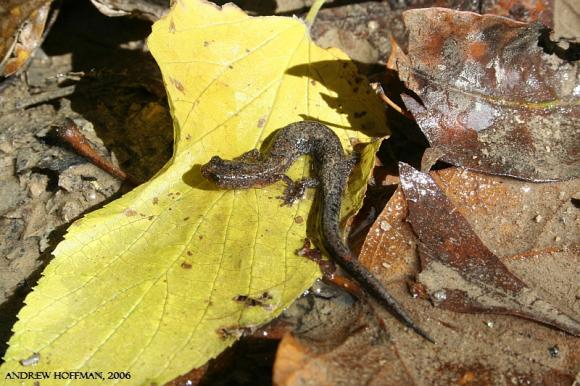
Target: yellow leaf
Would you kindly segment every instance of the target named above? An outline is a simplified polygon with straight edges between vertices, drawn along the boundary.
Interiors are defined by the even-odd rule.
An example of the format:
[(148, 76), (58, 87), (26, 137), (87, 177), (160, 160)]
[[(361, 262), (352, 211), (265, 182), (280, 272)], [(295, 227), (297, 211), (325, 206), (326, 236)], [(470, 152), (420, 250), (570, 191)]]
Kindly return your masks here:
[[(29, 370), (18, 362), (38, 352), (41, 356), (33, 371), (102, 371), (130, 371), (131, 379), (118, 382), (124, 384), (162, 384), (217, 355), (247, 330), (272, 320), (320, 276), (317, 265), (295, 253), (303, 244), (314, 191), (293, 207), (281, 207), (278, 198), (284, 186), (281, 182), (262, 189), (231, 191), (218, 190), (200, 176), (199, 166), (216, 154), (229, 159), (257, 147), (278, 128), (307, 117), (333, 126), (348, 149), (351, 137), (368, 142), (369, 138), (358, 131), (385, 133), (382, 107), (343, 53), (319, 49), (312, 43), (304, 23), (296, 18), (269, 17), (251, 18), (231, 4), (220, 8), (201, 0), (178, 0), (168, 15), (154, 25), (148, 44), (162, 71), (174, 120), (175, 148), (173, 159), (150, 181), (116, 201), (74, 223), (54, 253), (55, 257), (19, 315), (0, 374), (4, 384), (13, 384), (5, 377), (9, 372)], [(345, 217), (359, 208), (378, 144), (378, 140), (363, 150), (361, 166), (355, 173), (346, 198)], [(309, 174), (310, 162), (305, 156), (288, 171), (293, 179)], [(41, 385), (74, 383), (52, 378)], [(259, 299), (254, 305), (244, 304), (243, 297)]]

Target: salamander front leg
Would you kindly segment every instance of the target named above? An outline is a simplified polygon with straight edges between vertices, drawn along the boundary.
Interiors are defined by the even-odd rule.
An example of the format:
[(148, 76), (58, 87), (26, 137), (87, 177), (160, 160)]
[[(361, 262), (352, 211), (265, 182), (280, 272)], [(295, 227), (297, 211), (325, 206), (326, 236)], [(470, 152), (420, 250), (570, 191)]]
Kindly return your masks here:
[(282, 199), (283, 203), (282, 202), (281, 206), (290, 206), (296, 201), (302, 198), (307, 188), (315, 188), (319, 186), (319, 181), (314, 178), (304, 178), (297, 181), (293, 181), (292, 179), (285, 175), (284, 175), (282, 179), (287, 185), (283, 196), (277, 197)]

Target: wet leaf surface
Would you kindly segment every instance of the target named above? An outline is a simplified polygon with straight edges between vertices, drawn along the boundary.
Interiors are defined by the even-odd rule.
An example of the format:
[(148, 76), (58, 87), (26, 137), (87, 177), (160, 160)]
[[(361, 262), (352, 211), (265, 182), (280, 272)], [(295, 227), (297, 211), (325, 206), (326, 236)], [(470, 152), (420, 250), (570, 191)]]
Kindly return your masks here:
[(570, 63), (554, 55), (545, 54), (539, 43), (547, 44), (541, 24), (526, 24), (495, 16), (485, 16), (439, 8), (405, 11), (404, 20), (409, 32), (408, 54), (396, 48), (389, 61), (389, 66), (399, 71), (400, 77), (419, 98), (402, 95), (406, 106), (412, 113), (431, 145), (444, 153), (443, 160), (450, 163), (489, 173), (540, 181), (569, 179), (580, 175), (579, 149), (580, 101), (575, 91), (579, 76), (577, 63)]

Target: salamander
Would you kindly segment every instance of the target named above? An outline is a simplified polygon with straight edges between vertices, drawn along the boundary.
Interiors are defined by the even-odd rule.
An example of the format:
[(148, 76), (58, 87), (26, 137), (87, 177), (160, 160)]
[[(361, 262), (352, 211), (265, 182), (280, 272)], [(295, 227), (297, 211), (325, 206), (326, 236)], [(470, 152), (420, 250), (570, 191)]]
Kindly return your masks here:
[[(358, 262), (357, 258), (343, 240), (343, 234), (340, 228), (340, 212), (343, 193), (350, 173), (356, 162), (354, 157), (345, 155), (340, 140), (332, 130), (323, 124), (313, 121), (303, 121), (290, 124), (278, 130), (266, 151), (262, 154), (256, 148), (233, 160), (226, 160), (214, 155), (210, 161), (201, 167), (201, 175), (223, 189), (237, 189), (262, 187), (284, 179), (288, 185), (284, 197), (285, 203), (290, 203), (302, 195), (307, 187), (319, 187), (319, 196), (322, 201), (320, 220), (320, 227), (323, 245), (333, 260), (358, 282), (374, 298), (385, 305), (404, 323), (429, 341), (434, 341), (409, 315), (373, 274)], [(294, 183), (284, 174), (294, 161), (304, 155), (312, 155), (317, 179), (304, 179)]]

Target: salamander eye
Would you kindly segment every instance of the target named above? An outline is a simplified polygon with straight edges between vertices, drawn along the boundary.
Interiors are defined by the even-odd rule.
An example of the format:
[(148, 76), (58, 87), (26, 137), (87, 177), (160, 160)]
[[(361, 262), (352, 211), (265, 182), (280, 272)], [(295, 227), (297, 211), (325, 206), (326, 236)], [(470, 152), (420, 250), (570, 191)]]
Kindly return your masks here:
[(201, 167), (200, 171), (202, 176), (207, 179), (210, 180), (214, 181), (216, 178), (214, 160), (215, 156), (207, 163), (201, 166)]

